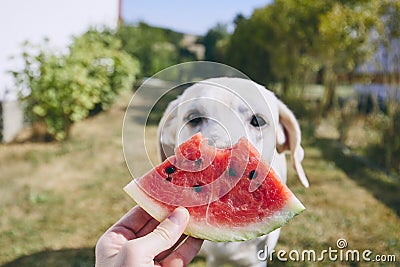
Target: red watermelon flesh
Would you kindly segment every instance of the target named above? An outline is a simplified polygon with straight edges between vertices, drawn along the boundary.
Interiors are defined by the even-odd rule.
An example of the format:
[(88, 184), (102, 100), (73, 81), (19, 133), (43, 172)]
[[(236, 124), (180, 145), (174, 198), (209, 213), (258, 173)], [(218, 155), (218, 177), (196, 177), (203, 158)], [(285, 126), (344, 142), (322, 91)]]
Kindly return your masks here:
[(241, 241), (251, 239), (266, 234), (283, 225), (289, 220), (304, 210), (304, 207), (285, 184), (281, 182), (274, 170), (263, 160), (258, 152), (244, 136), (232, 148), (220, 149), (208, 144), (208, 140), (198, 133), (175, 149), (175, 155), (170, 157), (143, 176), (134, 180), (125, 187), (126, 192), (143, 208), (156, 219), (161, 221), (178, 206), (183, 206), (187, 208), (191, 216), (185, 233), (192, 236), (213, 241)]

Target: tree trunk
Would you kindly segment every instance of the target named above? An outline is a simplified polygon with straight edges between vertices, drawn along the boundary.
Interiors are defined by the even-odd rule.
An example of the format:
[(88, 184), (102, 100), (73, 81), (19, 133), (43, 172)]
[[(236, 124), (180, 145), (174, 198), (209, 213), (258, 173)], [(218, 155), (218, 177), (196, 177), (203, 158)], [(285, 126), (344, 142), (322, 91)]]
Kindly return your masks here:
[(284, 98), (288, 97), (289, 93), (290, 86), (289, 79), (286, 77), (285, 76), (282, 80), (282, 90), (281, 92), (282, 96), (280, 97)]
[(321, 106), (321, 114), (324, 115), (329, 111), (333, 109), (336, 105), (336, 94), (337, 80), (337, 76), (333, 71), (331, 68), (327, 68), (324, 79), (325, 88), (324, 91), (324, 95), (322, 99)]

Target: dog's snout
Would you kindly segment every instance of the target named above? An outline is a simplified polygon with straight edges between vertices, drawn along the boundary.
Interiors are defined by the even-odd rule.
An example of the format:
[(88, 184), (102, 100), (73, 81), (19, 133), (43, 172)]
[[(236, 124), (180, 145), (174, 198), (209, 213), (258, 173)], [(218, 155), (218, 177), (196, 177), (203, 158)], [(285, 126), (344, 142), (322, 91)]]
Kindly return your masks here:
[(208, 140), (208, 144), (215, 147), (220, 148), (227, 148), (232, 146), (232, 140), (227, 139), (219, 136), (211, 136), (207, 138)]

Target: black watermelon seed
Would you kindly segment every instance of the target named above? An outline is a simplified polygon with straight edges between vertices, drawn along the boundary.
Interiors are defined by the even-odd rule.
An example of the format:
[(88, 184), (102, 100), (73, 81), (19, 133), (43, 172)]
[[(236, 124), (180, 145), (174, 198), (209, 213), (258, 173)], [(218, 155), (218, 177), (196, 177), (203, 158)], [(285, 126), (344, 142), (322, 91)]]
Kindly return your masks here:
[(249, 176), (250, 179), (254, 179), (257, 178), (258, 174), (255, 170), (251, 170), (253, 171), (250, 171)]
[(228, 170), (229, 176), (236, 177), (237, 175), (236, 171), (232, 168), (229, 168), (229, 172)]
[(200, 185), (196, 185), (194, 186), (193, 187), (194, 191), (198, 193), (202, 191), (202, 186)]
[(195, 161), (195, 165), (197, 166), (201, 165), (202, 161), (202, 159), (200, 158)]
[(169, 175), (166, 179), (166, 181), (171, 182), (172, 179)]
[(168, 175), (174, 173), (176, 171), (175, 167), (171, 166), (170, 166), (165, 169), (165, 170)]

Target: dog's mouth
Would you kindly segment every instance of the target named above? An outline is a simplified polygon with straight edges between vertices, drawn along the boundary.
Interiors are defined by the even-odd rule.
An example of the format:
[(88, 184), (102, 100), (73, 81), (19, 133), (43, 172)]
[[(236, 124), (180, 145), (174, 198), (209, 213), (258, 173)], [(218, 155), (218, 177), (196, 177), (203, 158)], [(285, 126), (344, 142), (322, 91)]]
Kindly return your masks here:
[(236, 144), (239, 139), (235, 140), (232, 136), (208, 136), (205, 134), (203, 135), (209, 146), (212, 146), (219, 149), (224, 149), (231, 148)]
[(206, 139), (208, 143), (208, 145), (215, 147), (219, 149), (221, 149), (232, 148), (233, 144), (232, 140), (224, 140), (220, 138), (219, 139), (213, 138), (207, 138), (206, 136)]

